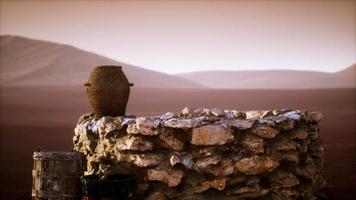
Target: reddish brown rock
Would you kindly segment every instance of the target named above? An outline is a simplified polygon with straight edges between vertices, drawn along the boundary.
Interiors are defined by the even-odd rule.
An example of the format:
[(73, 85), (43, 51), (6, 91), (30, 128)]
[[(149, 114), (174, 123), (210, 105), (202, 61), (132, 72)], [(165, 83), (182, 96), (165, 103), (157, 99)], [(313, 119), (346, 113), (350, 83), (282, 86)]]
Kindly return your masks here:
[(279, 189), (278, 193), (273, 193), (271, 196), (272, 199), (275, 200), (292, 200), (296, 199), (300, 196), (297, 190), (289, 188), (284, 188), (280, 190)]
[(160, 123), (159, 119), (157, 119), (154, 117), (139, 117), (137, 118), (136, 119), (136, 124), (129, 124), (127, 129), (127, 133), (130, 134), (153, 135), (157, 135), (158, 133), (158, 127)]
[(308, 116), (310, 120), (310, 121), (315, 122), (319, 122), (322, 118), (322, 114), (319, 112), (308, 112)]
[(181, 111), (181, 115), (186, 116), (184, 117), (188, 117), (192, 115), (192, 109), (188, 107), (186, 107)]
[(167, 197), (162, 193), (158, 191), (159, 192), (154, 192), (153, 194), (149, 195), (150, 196), (145, 199), (146, 200), (167, 200)]
[(234, 173), (234, 167), (231, 159), (225, 159), (221, 161), (216, 165), (214, 166), (209, 169), (210, 173), (216, 176), (228, 176)]
[(214, 116), (219, 117), (224, 117), (225, 116), (225, 112), (221, 109), (217, 108), (215, 108), (211, 110), (211, 112)]
[(296, 110), (290, 110), (243, 112), (217, 109), (201, 109), (196, 110), (186, 109), (180, 114), (169, 113), (159, 116), (138, 118), (134, 117), (96, 117), (92, 115), (83, 116), (76, 128), (73, 140), (75, 150), (85, 154), (87, 161), (86, 174), (97, 174), (104, 177), (108, 174), (117, 173), (135, 174), (138, 178), (137, 199), (194, 199), (198, 200), (213, 199), (280, 199), (295, 199), (299, 198), (312, 199), (324, 189), (326, 184), (323, 172), (323, 148), (319, 138), (319, 127), (318, 122), (321, 118), (320, 114)]
[(179, 151), (183, 150), (184, 144), (184, 143), (174, 136), (174, 130), (166, 129), (159, 135), (160, 140), (164, 141), (172, 150)]
[(242, 159), (235, 164), (234, 167), (240, 172), (249, 175), (255, 175), (267, 172), (271, 172), (272, 171), (278, 166), (279, 166), (279, 162), (274, 159), (270, 157), (264, 156), (258, 156), (256, 155), (251, 157)]
[(233, 120), (230, 124), (230, 126), (231, 126), (239, 130), (246, 130), (252, 128), (255, 122), (255, 120), (245, 120), (235, 119), (237, 120)]
[(319, 158), (322, 158), (324, 154), (324, 147), (322, 146), (320, 141), (316, 140), (317, 141), (312, 141), (310, 145), (309, 146), (310, 151), (312, 154), (313, 155)]
[(249, 199), (262, 197), (268, 194), (269, 190), (265, 189), (263, 189), (258, 185), (253, 185), (251, 186), (243, 186), (237, 187), (228, 191), (227, 194), (228, 195), (239, 195), (235, 197), (238, 199)]
[(265, 111), (247, 111), (246, 113), (245, 111), (246, 119), (257, 119), (261, 117)]
[(193, 192), (196, 193), (200, 193), (205, 191), (211, 188), (219, 190), (224, 190), (226, 184), (227, 178), (219, 178), (221, 179), (217, 179), (206, 181), (201, 182), (201, 185), (198, 186), (193, 189)]
[(292, 150), (296, 150), (297, 148), (297, 143), (293, 141), (283, 140), (282, 140), (278, 142), (273, 145), (276, 150), (285, 151)]
[(104, 136), (109, 133), (115, 130), (120, 130), (121, 128), (122, 118), (118, 117), (116, 118), (108, 116), (104, 116), (106, 117), (102, 117), (100, 121), (99, 119), (98, 130), (99, 135)]
[(169, 187), (174, 187), (178, 185), (181, 181), (182, 178), (184, 174), (184, 172), (180, 170), (159, 170), (151, 169), (147, 171), (147, 179), (150, 181), (159, 181), (167, 183)]
[(130, 153), (126, 154), (122, 153), (119, 151), (116, 150), (114, 151), (115, 155), (115, 161), (118, 162), (124, 162), (131, 163), (136, 166), (139, 167), (143, 167), (154, 166), (159, 164), (161, 159), (160, 156), (157, 155), (153, 153), (145, 153), (147, 154), (139, 153), (141, 154), (135, 153)]
[(242, 141), (242, 142), (244, 149), (248, 152), (259, 153), (263, 153), (264, 151), (264, 140), (259, 137), (251, 135), (246, 135)]
[(279, 132), (280, 131), (269, 126), (264, 125), (260, 125), (256, 127), (257, 128), (252, 129), (252, 132), (259, 136), (263, 138), (270, 139), (274, 138)]
[(181, 164), (187, 168), (190, 169), (192, 168), (194, 163), (193, 164), (192, 157), (190, 154), (187, 154), (175, 152), (175, 153), (171, 155), (170, 160), (170, 162), (171, 166), (175, 166), (177, 164)]
[(299, 153), (294, 151), (290, 151), (286, 152), (283, 152), (280, 157), (281, 157), (282, 160), (284, 160), (294, 163), (299, 164), (300, 159), (299, 158)]
[(227, 185), (233, 185), (241, 183), (247, 180), (247, 176), (243, 175), (236, 175), (238, 176), (234, 176), (229, 179), (227, 183)]
[(195, 145), (205, 145), (203, 146), (210, 145), (221, 145), (232, 142), (234, 140), (234, 136), (230, 131), (223, 127), (219, 125), (206, 125), (201, 127), (193, 129), (191, 143)]
[(203, 116), (201, 117), (187, 118), (172, 118), (163, 122), (163, 126), (173, 128), (188, 129), (197, 127), (202, 125), (205, 124), (204, 119), (205, 121), (205, 117)]
[(146, 151), (151, 150), (153, 149), (153, 145), (152, 142), (146, 141), (144, 140), (140, 137), (134, 136), (130, 136), (128, 135), (118, 139), (114, 147), (115, 148), (118, 150), (129, 150)]
[(307, 130), (303, 129), (298, 129), (294, 131), (292, 135), (293, 140), (294, 139), (301, 140), (305, 140), (308, 136), (308, 134)]
[(298, 179), (293, 173), (289, 173), (284, 171), (278, 171), (271, 176), (270, 177), (272, 181), (277, 183), (281, 185), (283, 187), (287, 188), (295, 186), (299, 184), (299, 180)]
[(214, 165), (217, 165), (219, 162), (219, 157), (215, 156), (211, 156), (211, 157), (202, 158), (197, 160), (194, 164), (193, 168), (197, 171), (200, 172), (204, 172), (210, 167)]

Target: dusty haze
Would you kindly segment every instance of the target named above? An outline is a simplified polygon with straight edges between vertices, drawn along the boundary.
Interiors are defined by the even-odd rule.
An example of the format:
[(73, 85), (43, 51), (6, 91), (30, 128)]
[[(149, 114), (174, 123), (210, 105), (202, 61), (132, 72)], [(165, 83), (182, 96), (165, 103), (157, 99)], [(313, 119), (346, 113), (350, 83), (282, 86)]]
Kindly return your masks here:
[(356, 60), (356, 31), (356, 2), (352, 0), (348, 1), (231, 1), (209, 1), (1, 1), (0, 33), (23, 36), (68, 44), (127, 63), (158, 71), (169, 73), (179, 73), (195, 71), (216, 70), (259, 70), (282, 69), (307, 70), (330, 72), (335, 72), (353, 64)]

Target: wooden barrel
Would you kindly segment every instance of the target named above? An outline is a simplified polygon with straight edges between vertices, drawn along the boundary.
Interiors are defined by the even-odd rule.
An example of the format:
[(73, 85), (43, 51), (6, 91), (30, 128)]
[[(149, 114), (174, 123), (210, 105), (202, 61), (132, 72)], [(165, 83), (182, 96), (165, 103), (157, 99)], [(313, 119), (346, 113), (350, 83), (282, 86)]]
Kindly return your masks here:
[(56, 151), (46, 152), (43, 151), (39, 152), (34, 152), (33, 157), (34, 161), (34, 165), (32, 173), (33, 177), (32, 198), (34, 200), (43, 200), (47, 199), (56, 200), (69, 200), (80, 199), (81, 195), (81, 189), (80, 178), (83, 174), (82, 159), (82, 154), (75, 152), (60, 152)]

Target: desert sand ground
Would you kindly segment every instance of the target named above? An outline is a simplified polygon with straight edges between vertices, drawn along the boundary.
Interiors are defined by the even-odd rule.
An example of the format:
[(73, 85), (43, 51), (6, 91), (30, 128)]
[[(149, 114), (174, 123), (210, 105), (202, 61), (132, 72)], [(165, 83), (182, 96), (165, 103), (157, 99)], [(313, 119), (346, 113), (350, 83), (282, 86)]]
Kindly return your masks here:
[[(177, 112), (186, 106), (195, 107), (217, 107), (229, 109), (246, 110), (290, 108), (304, 109), (321, 111), (324, 115), (321, 125), (321, 136), (324, 142), (326, 161), (325, 165), (328, 182), (327, 194), (332, 199), (354, 199), (353, 195), (356, 191), (356, 94), (354, 89), (293, 90), (197, 90), (137, 88), (133, 87), (131, 94), (127, 111), (136, 115), (147, 115), (162, 114), (168, 111)], [(79, 116), (86, 112), (90, 112), (90, 107), (87, 101), (84, 87), (8, 87), (1, 90), (1, 149), (0, 153), (1, 169), (1, 199), (30, 199), (32, 180), (31, 174), (32, 166), (32, 153), (38, 146), (45, 150), (71, 150), (72, 144), (73, 129)]]

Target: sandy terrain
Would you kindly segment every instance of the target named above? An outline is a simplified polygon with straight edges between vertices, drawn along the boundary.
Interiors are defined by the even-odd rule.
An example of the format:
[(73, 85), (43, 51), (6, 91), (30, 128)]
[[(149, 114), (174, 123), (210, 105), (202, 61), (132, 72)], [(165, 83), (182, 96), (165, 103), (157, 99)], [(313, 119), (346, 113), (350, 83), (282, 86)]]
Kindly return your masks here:
[[(326, 151), (326, 171), (329, 185), (327, 193), (333, 199), (353, 199), (353, 195), (356, 191), (356, 123), (356, 95), (353, 89), (324, 90), (216, 90), (148, 89), (135, 87), (132, 91), (128, 107), (128, 112), (138, 115), (162, 114), (168, 111), (178, 111), (185, 106), (200, 107), (217, 107), (242, 110), (284, 108), (297, 108), (322, 111), (325, 117), (321, 124), (321, 136), (324, 142)], [(1, 149), (0, 153), (1, 159), (1, 189), (2, 199), (29, 199), (32, 181), (31, 175), (32, 163), (32, 153), (38, 147), (48, 150), (71, 150), (73, 129), (79, 116), (83, 113), (90, 111), (85, 92), (83, 87), (12, 87), (2, 89), (1, 94)]]

